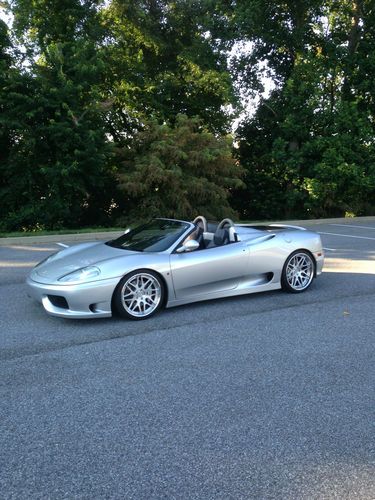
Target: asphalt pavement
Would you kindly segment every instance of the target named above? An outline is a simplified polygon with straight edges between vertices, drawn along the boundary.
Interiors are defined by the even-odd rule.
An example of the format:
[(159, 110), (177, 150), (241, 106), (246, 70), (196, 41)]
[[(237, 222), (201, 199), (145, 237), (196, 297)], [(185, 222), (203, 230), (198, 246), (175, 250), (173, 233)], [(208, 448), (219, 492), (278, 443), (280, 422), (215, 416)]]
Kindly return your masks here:
[(306, 293), (293, 295), (280, 291), (212, 301), (170, 309), (142, 323), (117, 319), (67, 320), (47, 316), (42, 307), (28, 298), (24, 280), (33, 265), (60, 247), (61, 237), (42, 242), (12, 241), (0, 246), (0, 499), (375, 499), (374, 352), (375, 312), (375, 218), (305, 223), (321, 233), (327, 261), (323, 273)]

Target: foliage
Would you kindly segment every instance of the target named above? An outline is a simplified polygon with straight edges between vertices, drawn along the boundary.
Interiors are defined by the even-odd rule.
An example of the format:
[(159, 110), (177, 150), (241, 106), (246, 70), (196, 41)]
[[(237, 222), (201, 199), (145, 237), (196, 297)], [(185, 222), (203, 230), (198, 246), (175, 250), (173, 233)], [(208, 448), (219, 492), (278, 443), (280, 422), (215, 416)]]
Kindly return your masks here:
[[(11, 59), (7, 51), (10, 47), (10, 42), (7, 28), (4, 22), (0, 19), (0, 165), (6, 161), (9, 154), (9, 147), (10, 135), (6, 120), (4, 118), (7, 101), (5, 89), (6, 89), (11, 61)], [(0, 177), (0, 190), (2, 183), (2, 177)]]
[(216, 137), (206, 129), (198, 119), (190, 119), (184, 115), (178, 115), (173, 126), (166, 124), (160, 125), (155, 121), (150, 122), (134, 138), (132, 151), (124, 149), (118, 152), (123, 158), (123, 167), (119, 175), (121, 188), (127, 198), (130, 207), (129, 216), (135, 218), (146, 218), (154, 216), (193, 218), (199, 213), (211, 218), (221, 218), (235, 215), (229, 204), (231, 190), (242, 186), (240, 179), (243, 170), (232, 157), (230, 138)]
[(207, 128), (219, 134), (227, 129), (229, 116), (223, 108), (232, 98), (230, 80), (224, 55), (214, 51), (204, 35), (204, 28), (200, 23), (199, 2), (192, 3), (148, 0), (142, 2), (113, 0), (109, 2), (72, 0), (9, 0), (8, 5), (15, 18), (11, 35), (13, 47), (2, 22), (0, 32), (2, 76), (0, 95), (1, 119), (0, 207), (2, 215), (0, 225), (3, 229), (75, 227), (95, 222), (105, 224), (117, 217), (119, 212), (129, 210), (129, 205), (117, 187), (116, 172), (120, 168), (119, 157), (113, 154), (115, 148), (132, 148), (132, 137), (150, 118), (174, 124), (178, 113), (183, 112), (190, 116), (200, 115)]
[[(104, 65), (96, 49), (92, 29), (85, 24), (94, 15), (91, 7), (85, 7), (77, 0), (63, 2), (38, 0), (30, 10), (27, 3), (20, 1), (14, 6), (15, 22), (18, 30), (22, 30), (22, 38), (27, 48), (34, 47), (32, 69), (9, 67), (9, 82), (6, 89), (7, 101), (4, 118), (13, 142), (8, 158), (1, 166), (3, 180), (1, 199), (3, 216), (2, 225), (7, 230), (38, 227), (53, 228), (66, 226), (75, 227), (89, 222), (95, 209), (95, 222), (107, 222), (113, 182), (109, 165), (110, 149), (106, 139), (100, 103), (99, 85), (101, 81)], [(45, 16), (52, 7), (54, 16)]]
[(237, 207), (245, 217), (263, 218), (267, 215), (276, 218), (338, 216), (350, 211), (358, 215), (369, 213), (375, 209), (375, 197), (374, 88), (372, 76), (375, 72), (375, 60), (372, 55), (374, 48), (374, 13), (369, 1), (340, 1), (306, 2), (302, 0), (297, 2), (238, 2), (233, 16), (239, 38), (245, 37), (254, 44), (250, 54), (241, 54), (236, 60), (233, 69), (245, 90), (261, 89), (264, 71), (273, 77), (275, 87), (268, 97), (262, 98), (256, 113), (246, 119), (238, 131), (240, 145), (239, 158), (247, 170), (246, 182), (249, 188), (237, 197)]
[(199, 115), (210, 130), (217, 132), (226, 132), (229, 124), (229, 116), (224, 107), (232, 102), (232, 92), (225, 54), (213, 50), (201, 19), (205, 12), (201, 1), (177, 2), (166, 0), (145, 0), (141, 2), (134, 0), (113, 0), (102, 14), (107, 35), (104, 49), (108, 66), (107, 82), (115, 104), (112, 119), (125, 131), (135, 123), (130, 118), (135, 118), (141, 121), (152, 118), (173, 123), (177, 115), (181, 113), (191, 117)]
[[(15, 18), (11, 30), (0, 20), (0, 230), (70, 227), (107, 223), (137, 214), (189, 217), (199, 212), (218, 218), (235, 210), (246, 219), (336, 216), (349, 212), (358, 215), (375, 212), (375, 12), (372, 0), (189, 0), (90, 0), (7, 0), (8, 8)], [(227, 134), (233, 117), (242, 110), (244, 116), (237, 130), (232, 160)], [(255, 98), (256, 105), (249, 111), (243, 104)]]

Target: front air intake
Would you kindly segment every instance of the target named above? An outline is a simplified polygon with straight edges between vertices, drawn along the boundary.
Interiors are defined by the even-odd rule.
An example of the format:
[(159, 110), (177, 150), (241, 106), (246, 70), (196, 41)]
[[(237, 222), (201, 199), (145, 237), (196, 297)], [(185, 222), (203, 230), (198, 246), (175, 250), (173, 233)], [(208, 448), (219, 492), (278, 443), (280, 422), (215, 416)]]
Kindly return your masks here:
[(48, 295), (47, 297), (53, 306), (64, 309), (69, 309), (69, 307), (66, 299), (65, 298), (65, 297), (54, 295)]

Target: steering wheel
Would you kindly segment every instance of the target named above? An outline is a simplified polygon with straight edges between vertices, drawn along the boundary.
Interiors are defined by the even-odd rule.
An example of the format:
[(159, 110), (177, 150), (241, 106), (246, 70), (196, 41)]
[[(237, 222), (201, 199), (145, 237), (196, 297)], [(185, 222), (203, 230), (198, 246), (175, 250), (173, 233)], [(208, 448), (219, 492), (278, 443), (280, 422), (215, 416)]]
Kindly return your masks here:
[(203, 216), (199, 215), (193, 220), (193, 224), (195, 224), (199, 225), (199, 223), (200, 221), (203, 225), (203, 231), (206, 232), (208, 231), (208, 226), (206, 218)]
[(218, 229), (222, 229), (227, 225), (231, 226), (229, 227), (234, 227), (234, 222), (230, 219), (228, 218), (224, 218), (219, 224), (217, 228)]

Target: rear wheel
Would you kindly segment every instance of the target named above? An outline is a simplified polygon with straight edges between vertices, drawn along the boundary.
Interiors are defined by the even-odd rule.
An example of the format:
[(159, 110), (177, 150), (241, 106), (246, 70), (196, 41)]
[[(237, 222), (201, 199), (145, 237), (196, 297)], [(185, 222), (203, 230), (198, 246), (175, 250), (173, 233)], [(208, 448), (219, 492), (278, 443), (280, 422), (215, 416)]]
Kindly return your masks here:
[(160, 310), (164, 303), (165, 291), (165, 287), (163, 281), (156, 273), (146, 270), (137, 270), (127, 275), (121, 280), (114, 293), (113, 300), (113, 304), (117, 312), (123, 317), (134, 320), (142, 320), (150, 317)]
[(314, 278), (315, 272), (315, 262), (311, 254), (303, 250), (299, 250), (294, 252), (289, 256), (284, 265), (281, 278), (281, 285), (284, 290), (294, 293), (299, 293), (305, 291), (311, 284)]

